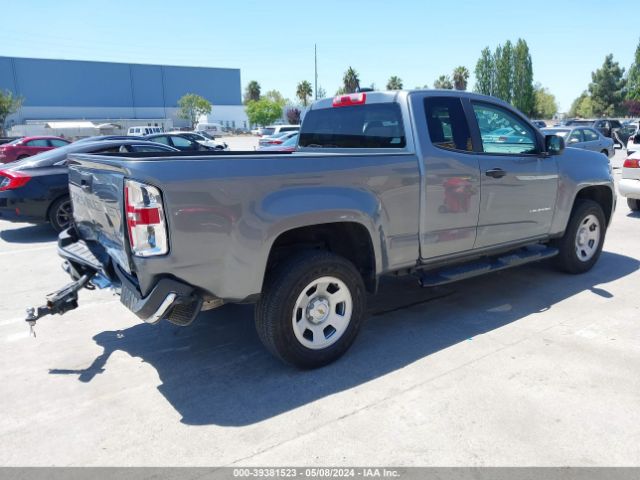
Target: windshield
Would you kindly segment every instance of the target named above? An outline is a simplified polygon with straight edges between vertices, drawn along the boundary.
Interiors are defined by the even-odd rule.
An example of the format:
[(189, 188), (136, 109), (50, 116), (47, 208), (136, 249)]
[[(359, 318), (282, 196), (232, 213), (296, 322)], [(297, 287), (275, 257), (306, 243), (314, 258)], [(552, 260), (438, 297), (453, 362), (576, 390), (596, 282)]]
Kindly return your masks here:
[(22, 138), (18, 138), (3, 144), (0, 146), (5, 146), (14, 145), (19, 143), (24, 139)]
[(400, 108), (397, 103), (380, 103), (334, 108), (326, 108), (308, 111), (300, 132), (299, 147), (326, 148), (405, 148), (406, 142)]
[(299, 134), (294, 134), (294, 135), (290, 137), (290, 138), (283, 142), (281, 146), (286, 147), (293, 147), (297, 146)]
[(200, 135), (205, 138), (210, 140), (214, 140), (214, 137), (208, 134), (208, 133), (204, 131), (200, 131), (196, 133), (199, 135)]

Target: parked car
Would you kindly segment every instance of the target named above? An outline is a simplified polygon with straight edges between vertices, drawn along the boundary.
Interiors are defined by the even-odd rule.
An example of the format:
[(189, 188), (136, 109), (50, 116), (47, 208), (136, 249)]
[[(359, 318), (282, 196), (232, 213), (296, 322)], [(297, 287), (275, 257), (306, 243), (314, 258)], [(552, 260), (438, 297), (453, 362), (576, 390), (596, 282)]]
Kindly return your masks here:
[(198, 123), (195, 128), (195, 132), (201, 133), (203, 132), (209, 134), (211, 139), (214, 139), (215, 135), (221, 135), (223, 132), (222, 128), (223, 128), (221, 124), (217, 123)]
[(201, 136), (197, 137), (195, 134), (187, 132), (173, 132), (169, 133), (164, 133), (145, 136), (147, 140), (171, 146), (182, 151), (197, 151), (220, 150), (226, 149), (224, 146), (220, 147), (219, 145), (211, 146), (202, 143)]
[(128, 129), (127, 135), (132, 136), (142, 136), (159, 133), (163, 132), (163, 128), (155, 126), (154, 127), (150, 126), (135, 126)]
[(168, 132), (174, 134), (178, 134), (184, 138), (189, 138), (187, 139), (193, 140), (205, 146), (210, 147), (216, 150), (220, 150), (227, 151), (228, 147), (227, 143), (222, 141), (216, 140), (205, 132)]
[(263, 127), (259, 130), (259, 134), (262, 138), (275, 135), (281, 133), (293, 131), (300, 131), (300, 125), (272, 125), (270, 126)]
[(566, 122), (565, 126), (589, 126), (594, 128), (600, 132), (604, 137), (611, 138), (618, 144), (622, 147), (624, 146), (624, 142), (618, 136), (617, 132), (621, 129), (622, 125), (620, 121), (616, 119), (600, 118), (602, 119), (571, 119)]
[(298, 143), (299, 133), (295, 132), (286, 139), (282, 140), (282, 136), (280, 139), (277, 139), (277, 142), (281, 142), (265, 146), (262, 146), (257, 149), (260, 151), (278, 151), (291, 152), (295, 151)]
[(275, 134), (271, 136), (263, 137), (259, 139), (259, 147), (263, 147), (276, 145), (280, 145), (287, 140), (293, 136), (298, 135), (299, 131), (290, 131), (286, 132), (282, 132)]
[(0, 163), (8, 163), (29, 157), (45, 151), (65, 146), (71, 143), (67, 140), (59, 137), (49, 136), (32, 136), (19, 138), (5, 144), (0, 145)]
[(71, 206), (69, 195), (67, 157), (70, 153), (93, 153), (150, 152), (178, 152), (174, 148), (151, 142), (132, 139), (125, 140), (103, 140), (95, 142), (75, 142), (66, 146), (15, 162), (0, 170), (0, 219), (16, 222), (39, 223), (49, 222), (56, 231), (60, 231), (69, 226)]
[[(140, 160), (135, 153), (113, 156), (73, 155), (68, 179), (74, 207), (74, 225), (59, 236), (58, 252), (65, 260), (73, 283), (49, 296), (47, 306), (30, 309), (27, 319), (34, 324), (43, 314), (62, 313), (77, 306), (77, 290), (96, 283), (109, 285), (121, 292), (121, 302), (143, 320), (154, 324), (164, 319), (179, 325), (189, 325), (201, 311), (236, 302), (258, 302), (255, 310), (258, 335), (268, 350), (279, 358), (305, 369), (326, 365), (344, 354), (354, 341), (366, 315), (367, 292), (374, 293), (383, 274), (413, 274), (423, 286), (434, 286), (548, 258), (564, 271), (575, 274), (588, 272), (599, 258), (617, 198), (608, 160), (599, 153), (565, 147), (562, 137), (542, 134), (525, 116), (500, 99), (461, 91), (424, 90), (348, 94), (315, 102), (306, 110), (296, 154), (231, 152), (207, 156), (197, 152), (193, 156), (169, 154), (158, 162)], [(488, 132), (507, 127), (521, 133), (518, 143), (498, 142), (482, 132), (477, 118), (482, 118)]]
[(532, 124), (538, 128), (546, 128), (547, 126), (546, 122), (542, 120), (532, 120)]
[(623, 165), (621, 178), (618, 184), (619, 194), (627, 198), (627, 204), (632, 211), (640, 211), (640, 151), (636, 151), (628, 156)]
[(560, 128), (546, 128), (541, 130), (544, 134), (557, 135), (563, 138), (567, 146), (600, 152), (610, 158), (614, 156), (615, 152), (613, 139), (603, 136), (599, 131), (592, 127), (574, 126), (569, 126)]

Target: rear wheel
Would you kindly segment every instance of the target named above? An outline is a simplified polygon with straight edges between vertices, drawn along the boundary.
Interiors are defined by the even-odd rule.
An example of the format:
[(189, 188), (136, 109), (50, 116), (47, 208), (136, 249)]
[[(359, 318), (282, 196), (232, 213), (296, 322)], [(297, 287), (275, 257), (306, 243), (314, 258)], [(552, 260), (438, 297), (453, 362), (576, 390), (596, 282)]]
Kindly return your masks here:
[(17, 157), (17, 160), (21, 160), (29, 157), (29, 155), (21, 155)]
[(627, 203), (629, 207), (632, 211), (639, 211), (640, 209), (640, 200), (637, 199), (627, 198)]
[(365, 289), (361, 276), (352, 263), (340, 256), (327, 252), (312, 251), (296, 254), (277, 268), (266, 280), (262, 296), (256, 307), (256, 327), (260, 338), (269, 351), (279, 358), (300, 368), (316, 368), (332, 362), (344, 354), (354, 341), (364, 319), (366, 307)]
[(566, 230), (564, 236), (553, 243), (559, 249), (559, 253), (555, 258), (556, 266), (565, 272), (577, 274), (586, 272), (591, 269), (598, 259), (602, 249), (606, 231), (606, 220), (602, 208), (598, 203), (591, 200), (578, 200), (574, 208)]
[(70, 198), (67, 196), (60, 198), (53, 202), (49, 210), (49, 221), (52, 227), (58, 232), (59, 232), (69, 227), (72, 219), (72, 210)]
[(608, 152), (607, 150), (603, 150), (600, 152), (608, 158), (609, 154), (608, 156)]

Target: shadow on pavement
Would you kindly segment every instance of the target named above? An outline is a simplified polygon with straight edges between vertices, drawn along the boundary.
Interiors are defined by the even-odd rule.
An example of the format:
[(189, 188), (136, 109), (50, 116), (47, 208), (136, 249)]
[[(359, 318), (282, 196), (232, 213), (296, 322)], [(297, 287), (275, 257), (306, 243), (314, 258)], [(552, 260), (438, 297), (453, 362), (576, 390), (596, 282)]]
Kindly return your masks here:
[(253, 323), (253, 307), (249, 305), (228, 305), (216, 310), (203, 313), (193, 325), (187, 328), (176, 327), (166, 323), (156, 326), (141, 324), (119, 331), (104, 331), (93, 338), (105, 350), (84, 370), (52, 369), (50, 374), (75, 374), (83, 382), (89, 382), (105, 369), (110, 355), (117, 351), (123, 351), (146, 362), (156, 369), (162, 382), (158, 389), (182, 417), (184, 424), (238, 426), (256, 423), (341, 391), (349, 389), (402, 368), (433, 353), (533, 314), (547, 310), (560, 301), (587, 290), (606, 299), (614, 297), (604, 285), (637, 271), (640, 263), (637, 259), (603, 251), (601, 259), (591, 272), (577, 277), (558, 273), (545, 264), (535, 264), (458, 283), (442, 289), (420, 289), (412, 278), (387, 282), (373, 302), (374, 311), (351, 350), (340, 360), (324, 368), (312, 371), (301, 371), (281, 363), (269, 355), (259, 342)]
[(22, 244), (51, 242), (57, 239), (57, 233), (47, 224), (42, 224), (40, 225), (32, 225), (20, 228), (0, 231), (0, 238), (5, 241), (11, 243), (24, 243)]

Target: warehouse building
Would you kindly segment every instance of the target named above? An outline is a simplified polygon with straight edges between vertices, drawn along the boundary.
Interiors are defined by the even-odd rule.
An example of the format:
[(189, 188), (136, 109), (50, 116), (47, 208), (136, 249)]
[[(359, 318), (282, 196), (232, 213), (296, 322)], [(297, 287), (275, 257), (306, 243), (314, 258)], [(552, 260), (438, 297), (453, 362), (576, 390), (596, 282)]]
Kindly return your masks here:
[(8, 90), (25, 99), (19, 111), (8, 119), (7, 127), (25, 124), (43, 126), (57, 120), (88, 120), (97, 127), (105, 125), (127, 128), (133, 125), (145, 125), (160, 126), (166, 129), (187, 125), (185, 120), (178, 119), (177, 100), (187, 93), (195, 93), (210, 101), (214, 108), (207, 120), (233, 128), (244, 128), (248, 126), (241, 98), (241, 78), (239, 69), (153, 65), (84, 61), (5, 57), (0, 56), (0, 90)]

